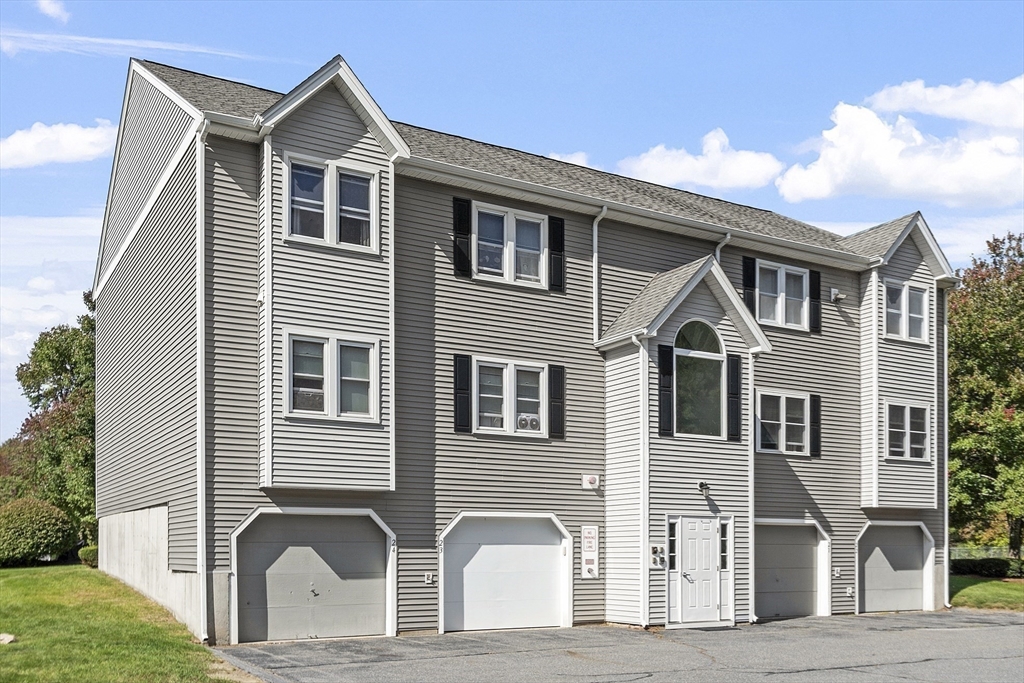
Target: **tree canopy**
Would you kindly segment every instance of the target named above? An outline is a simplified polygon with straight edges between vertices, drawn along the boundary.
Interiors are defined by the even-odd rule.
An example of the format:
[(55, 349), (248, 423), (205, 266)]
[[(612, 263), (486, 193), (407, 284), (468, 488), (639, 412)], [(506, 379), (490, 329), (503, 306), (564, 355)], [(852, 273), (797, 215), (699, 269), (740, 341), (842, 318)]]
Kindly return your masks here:
[(972, 259), (972, 266), (959, 273), (963, 284), (949, 295), (949, 366), (950, 512), (952, 525), (962, 530), (987, 526), (994, 519), (1004, 520), (1011, 552), (1019, 557), (1024, 519), (1024, 233), (989, 240), (987, 255)]

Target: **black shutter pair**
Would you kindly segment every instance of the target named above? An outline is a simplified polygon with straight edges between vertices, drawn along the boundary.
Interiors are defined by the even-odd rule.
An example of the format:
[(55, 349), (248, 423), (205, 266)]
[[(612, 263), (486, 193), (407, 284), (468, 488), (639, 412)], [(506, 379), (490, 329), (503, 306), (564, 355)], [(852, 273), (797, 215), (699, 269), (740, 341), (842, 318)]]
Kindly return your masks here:
[[(659, 422), (658, 435), (670, 437), (674, 435), (673, 395), (674, 389), (674, 348), (670, 345), (658, 345), (658, 416)], [(742, 364), (740, 355), (728, 354), (726, 363), (727, 377), (727, 437), (729, 441), (741, 441), (741, 418)]]
[[(811, 270), (809, 274), (809, 331), (820, 335), (822, 328), (821, 287), (821, 271)], [(757, 289), (756, 258), (744, 256), (742, 260), (742, 277), (743, 299), (746, 306), (751, 313), (756, 316), (757, 296)], [(779, 283), (784, 287), (785, 283)]]
[[(454, 359), (454, 432), (467, 433), (472, 432), (472, 356), (455, 354)], [(565, 439), (565, 427), (566, 371), (564, 366), (552, 365), (548, 369), (548, 413), (549, 437), (553, 439)]]
[[(472, 277), (471, 233), (472, 229), (472, 200), (455, 197), (453, 201), (453, 261), (454, 271), (457, 276)], [(549, 291), (565, 292), (566, 282), (565, 235), (564, 218), (549, 215), (548, 219)]]

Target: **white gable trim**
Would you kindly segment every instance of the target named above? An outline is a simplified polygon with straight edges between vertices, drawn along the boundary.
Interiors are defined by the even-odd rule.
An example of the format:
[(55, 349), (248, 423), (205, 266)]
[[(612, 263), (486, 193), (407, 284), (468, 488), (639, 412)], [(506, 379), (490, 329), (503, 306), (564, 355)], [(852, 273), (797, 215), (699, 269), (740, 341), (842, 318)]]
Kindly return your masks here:
[(916, 229), (928, 248), (928, 253), (924, 254), (925, 258), (933, 269), (937, 278), (956, 278), (955, 274), (949, 263), (938, 244), (932, 232), (921, 214), (917, 213), (893, 243), (882, 258), (882, 265), (887, 264), (901, 245)]
[(329, 83), (334, 82), (343, 96), (351, 96), (360, 107), (353, 107), (355, 112), (372, 131), (371, 124), (379, 128), (385, 139), (379, 141), (388, 153), (392, 162), (397, 158), (410, 158), (410, 148), (341, 56), (338, 55), (309, 77), (256, 119), (263, 135), (271, 131), (276, 125), (302, 106)]

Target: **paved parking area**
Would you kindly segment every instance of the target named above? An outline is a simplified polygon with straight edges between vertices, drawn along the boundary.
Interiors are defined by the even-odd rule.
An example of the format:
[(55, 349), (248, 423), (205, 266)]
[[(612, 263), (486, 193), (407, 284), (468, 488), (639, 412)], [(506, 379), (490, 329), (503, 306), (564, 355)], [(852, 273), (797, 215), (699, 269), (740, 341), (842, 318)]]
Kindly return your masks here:
[(608, 626), (356, 639), (251, 645), (217, 648), (217, 652), (232, 663), (272, 683), (315, 682), (493, 682), (548, 681), (613, 683), (687, 681), (929, 681), (960, 683), (972, 681), (1024, 681), (1024, 614), (959, 609), (947, 612), (795, 619), (721, 630), (639, 630)]

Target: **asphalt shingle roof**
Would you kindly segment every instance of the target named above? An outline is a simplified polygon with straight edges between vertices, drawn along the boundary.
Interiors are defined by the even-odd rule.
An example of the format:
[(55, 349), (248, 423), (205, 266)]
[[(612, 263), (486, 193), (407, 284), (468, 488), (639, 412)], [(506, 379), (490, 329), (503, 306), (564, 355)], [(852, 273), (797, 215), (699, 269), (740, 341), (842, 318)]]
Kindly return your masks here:
[(842, 243), (849, 251), (859, 255), (871, 257), (879, 257), (884, 256), (895, 241), (911, 221), (918, 216), (916, 212), (876, 226), (843, 238)]
[(671, 302), (676, 295), (687, 285), (694, 276), (713, 256), (709, 255), (671, 270), (656, 274), (613, 322), (602, 337), (610, 338), (647, 328)]
[[(393, 122), (414, 156), (578, 194), (600, 201), (613, 202), (719, 226), (856, 255), (875, 256), (885, 252), (902, 229), (895, 227), (902, 221), (905, 228), (908, 216), (846, 238), (774, 212), (734, 203), (565, 162), (538, 155), (398, 122)], [(263, 113), (282, 98), (283, 94), (150, 61), (140, 62), (198, 109), (247, 118)]]

